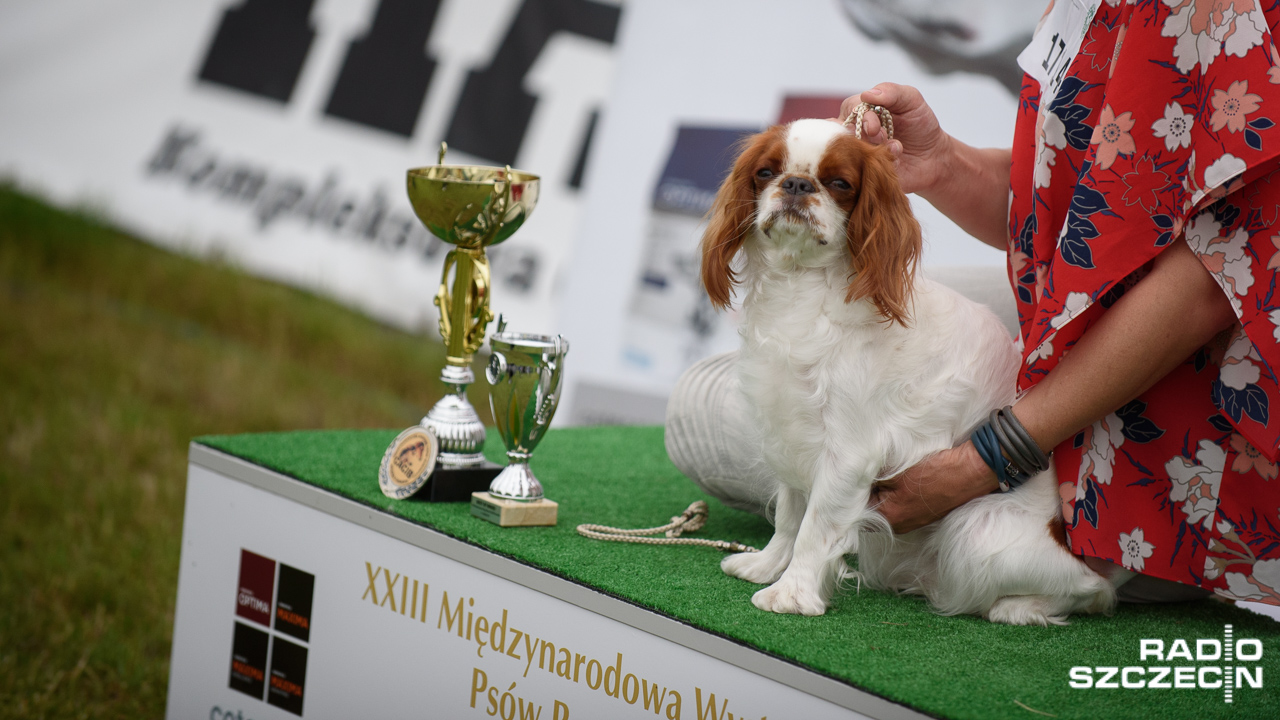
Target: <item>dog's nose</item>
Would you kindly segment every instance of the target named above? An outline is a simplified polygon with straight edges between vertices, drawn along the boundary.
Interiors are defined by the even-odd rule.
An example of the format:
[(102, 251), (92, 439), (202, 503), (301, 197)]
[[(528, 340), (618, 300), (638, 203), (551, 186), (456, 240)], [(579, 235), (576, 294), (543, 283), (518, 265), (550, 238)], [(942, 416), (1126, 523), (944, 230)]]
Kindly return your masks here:
[(787, 193), (793, 195), (800, 195), (811, 194), (815, 192), (815, 188), (812, 182), (806, 179), (796, 176), (792, 176), (785, 179), (780, 187)]

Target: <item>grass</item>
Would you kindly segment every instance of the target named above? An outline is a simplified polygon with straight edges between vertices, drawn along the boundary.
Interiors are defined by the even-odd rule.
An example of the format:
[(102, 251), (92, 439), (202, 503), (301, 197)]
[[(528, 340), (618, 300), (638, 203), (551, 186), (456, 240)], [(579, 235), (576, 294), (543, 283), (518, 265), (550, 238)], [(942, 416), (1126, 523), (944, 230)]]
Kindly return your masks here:
[[(322, 298), (251, 277), (233, 267), (171, 254), (123, 235), (88, 216), (55, 210), (8, 187), (0, 187), (0, 609), (0, 717), (155, 717), (163, 715), (178, 566), (188, 440), (198, 435), (306, 428), (404, 427), (416, 422), (439, 396), (443, 347), (438, 340), (390, 329)], [(476, 385), (473, 401), (479, 409), (486, 389)]]

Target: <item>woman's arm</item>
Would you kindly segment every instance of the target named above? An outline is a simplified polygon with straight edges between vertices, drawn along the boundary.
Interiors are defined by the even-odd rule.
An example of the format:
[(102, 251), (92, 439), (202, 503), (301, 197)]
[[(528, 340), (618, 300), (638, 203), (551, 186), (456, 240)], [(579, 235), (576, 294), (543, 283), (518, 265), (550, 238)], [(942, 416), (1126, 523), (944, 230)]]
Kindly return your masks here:
[[(1048, 450), (1141, 394), (1237, 319), (1230, 303), (1214, 279), (1182, 240), (1178, 240), (1157, 257), (1150, 273), (1127, 291), (1069, 351), (1063, 356), (1058, 365), (1015, 406), (1014, 413), (1041, 447)], [(878, 487), (874, 499), (896, 532), (908, 532), (930, 523), (965, 502), (997, 489), (994, 473), (981, 461), (971, 442), (937, 454)]]
[[(1181, 239), (1158, 256), (1151, 272), (1131, 289), (1072, 347), (1053, 370), (1017, 404), (1015, 414), (1041, 447), (1049, 449), (1141, 394), (1195, 351), (1236, 320), (1232, 308), (1219, 286)], [(1010, 154), (1009, 150), (975, 149), (946, 134), (916, 88), (886, 83), (844, 100), (841, 117), (846, 117), (863, 101), (888, 108), (894, 117), (895, 139), (889, 141), (875, 112), (864, 115), (864, 137), (875, 144), (887, 144), (896, 157), (902, 190), (921, 195), (970, 234), (999, 249), (1007, 249), (1007, 212)], [(934, 521), (962, 503), (997, 489), (995, 477), (968, 442), (939, 453), (877, 487), (875, 501), (896, 532), (907, 532)]]
[(873, 88), (846, 99), (842, 105), (841, 118), (847, 118), (861, 101), (883, 106), (893, 114), (895, 137), (889, 140), (876, 113), (866, 113), (863, 118), (864, 138), (875, 144), (887, 144), (897, 159), (899, 181), (904, 192), (919, 194), (967, 232), (987, 244), (1003, 251), (1008, 247), (1008, 196), (1011, 155), (1009, 149), (977, 149), (959, 141), (942, 130), (935, 115), (916, 88), (890, 83), (881, 83)]

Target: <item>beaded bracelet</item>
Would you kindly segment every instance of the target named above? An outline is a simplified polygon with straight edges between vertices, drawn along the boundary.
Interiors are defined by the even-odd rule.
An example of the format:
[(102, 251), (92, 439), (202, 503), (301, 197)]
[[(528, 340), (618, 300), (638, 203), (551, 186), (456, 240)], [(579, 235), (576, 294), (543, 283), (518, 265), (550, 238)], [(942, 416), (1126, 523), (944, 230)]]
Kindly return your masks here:
[(1049, 469), (1049, 459), (1013, 413), (1011, 405), (992, 411), (987, 421), (975, 429), (970, 439), (983, 461), (995, 472), (1001, 491), (1006, 492), (1021, 485), (1032, 476)]

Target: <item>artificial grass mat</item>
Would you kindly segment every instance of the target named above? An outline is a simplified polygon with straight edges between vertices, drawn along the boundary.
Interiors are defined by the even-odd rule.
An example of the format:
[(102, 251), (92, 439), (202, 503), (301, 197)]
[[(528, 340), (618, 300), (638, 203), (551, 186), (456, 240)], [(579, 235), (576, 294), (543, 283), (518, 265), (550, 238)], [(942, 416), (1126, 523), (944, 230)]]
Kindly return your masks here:
[[(1280, 681), (1280, 622), (1214, 601), (1155, 606), (1121, 605), (1113, 617), (1075, 616), (1068, 627), (1009, 627), (970, 617), (944, 617), (933, 614), (921, 599), (847, 589), (836, 597), (824, 617), (807, 617), (760, 612), (749, 600), (759, 586), (724, 575), (717, 566), (724, 553), (707, 547), (667, 547), (600, 542), (577, 536), (575, 526), (585, 522), (625, 527), (662, 525), (697, 498), (711, 505), (709, 524), (694, 536), (736, 540), (762, 548), (773, 532), (762, 518), (725, 507), (702, 493), (668, 461), (660, 427), (599, 427), (554, 430), (538, 447), (531, 467), (560, 507), (557, 527), (504, 529), (472, 517), (466, 503), (436, 504), (388, 499), (378, 490), (377, 467), (395, 430), (316, 431), (201, 437), (197, 442), (443, 532), (790, 661), (932, 715), (949, 718), (1280, 718), (1280, 694), (1272, 684)], [(1162, 638), (1168, 648), (1175, 639), (1221, 638), (1224, 623), (1233, 623), (1236, 637), (1263, 640), (1263, 689), (1237, 689), (1233, 704), (1224, 704), (1222, 689), (1072, 689), (1067, 682), (1072, 666), (1195, 665), (1219, 663), (1139, 661), (1139, 638)], [(485, 450), (490, 459), (504, 463), (501, 441), (492, 432)]]

